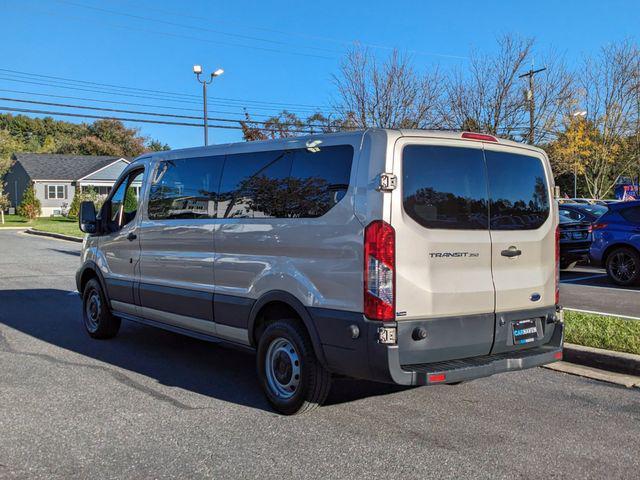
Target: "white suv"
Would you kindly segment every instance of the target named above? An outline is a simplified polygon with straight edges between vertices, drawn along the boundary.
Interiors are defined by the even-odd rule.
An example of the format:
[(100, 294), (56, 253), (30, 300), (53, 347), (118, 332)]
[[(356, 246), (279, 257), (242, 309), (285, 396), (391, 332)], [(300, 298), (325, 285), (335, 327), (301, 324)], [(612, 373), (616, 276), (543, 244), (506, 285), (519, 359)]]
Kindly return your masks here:
[(284, 414), (300, 413), (322, 403), (328, 393), (332, 373), (407, 385), (451, 383), (550, 363), (562, 357), (563, 324), (558, 305), (558, 212), (552, 196), (553, 177), (543, 150), (481, 134), (372, 129), (364, 131), (160, 152), (140, 157), (126, 169), (97, 216), (91, 202), (81, 205), (80, 225), (87, 234), (76, 282), (83, 299), (83, 321), (92, 338), (108, 338), (117, 334), (122, 318), (206, 339), (222, 339), (256, 349), (258, 374), (265, 393), (273, 407)]

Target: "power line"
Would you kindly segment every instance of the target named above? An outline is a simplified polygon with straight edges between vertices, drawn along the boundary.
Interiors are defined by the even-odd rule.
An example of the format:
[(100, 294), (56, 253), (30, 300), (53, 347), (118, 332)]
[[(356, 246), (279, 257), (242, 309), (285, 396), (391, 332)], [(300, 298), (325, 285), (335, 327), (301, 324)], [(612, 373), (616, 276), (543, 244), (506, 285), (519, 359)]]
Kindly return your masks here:
[[(84, 114), (79, 114), (64, 112), (60, 112), (10, 107), (0, 106), (0, 111), (39, 114), (47, 115), (66, 116), (78, 118), (104, 119), (140, 123), (146, 123), (166, 125), (196, 127), (201, 128), (203, 124), (197, 123), (178, 122), (157, 120), (119, 117)], [(210, 128), (242, 130), (242, 126), (220, 125), (209, 125)], [(288, 130), (289, 132), (298, 133), (307, 133), (312, 134), (317, 132), (299, 129), (297, 130)], [(262, 128), (261, 130), (275, 132), (279, 130), (273, 129)]]
[[(66, 85), (59, 85), (23, 79), (21, 78), (9, 78), (0, 76), (0, 80), (51, 87), (77, 91), (81, 91), (111, 95), (155, 100), (185, 104), (200, 105), (200, 102), (187, 100), (182, 100), (171, 98), (166, 98), (155, 96), (134, 94), (134, 93), (113, 92), (101, 90), (100, 89), (88, 88)], [(253, 106), (248, 106), (249, 109), (276, 112), (280, 113), (281, 109)], [(214, 105), (230, 107), (242, 108), (242, 105), (226, 104), (215, 101)], [(301, 110), (297, 110), (298, 112), (307, 114), (318, 113), (317, 111), (302, 112)], [(267, 116), (273, 116), (271, 115), (264, 115)]]
[[(84, 105), (77, 105), (62, 103), (37, 101), (33, 100), (20, 99), (5, 97), (0, 97), (0, 101), (6, 101), (58, 107), (110, 112), (152, 116), (171, 118), (201, 120), (202, 116), (193, 116), (152, 112), (96, 107)], [(266, 125), (268, 122), (254, 120), (207, 117), (207, 120), (220, 122), (241, 123), (245, 122)], [(308, 127), (324, 128), (327, 125), (311, 124), (306, 124), (303, 126)], [(280, 122), (279, 124), (285, 126), (298, 126), (298, 124), (289, 122)]]
[[(279, 49), (252, 45), (247, 45), (223, 41), (212, 40), (208, 38), (204, 38), (187, 35), (149, 29), (137, 26), (133, 28), (129, 25), (123, 25), (101, 22), (101, 25), (113, 28), (123, 29), (130, 33), (138, 33), (142, 32), (156, 35), (193, 40), (209, 43), (221, 46), (225, 46), (242, 48), (296, 56), (310, 57), (327, 60), (335, 60), (335, 57), (330, 57), (316, 54), (283, 50)], [(76, 17), (62, 14), (57, 11), (50, 10), (45, 12), (46, 15), (53, 15), (64, 18), (74, 20), (79, 22), (86, 23), (87, 19), (82, 17)], [(184, 26), (187, 28), (193, 28), (190, 26)], [(43, 13), (41, 10), (37, 13)]]
[[(302, 38), (318, 41), (328, 42), (340, 45), (343, 47), (349, 47), (356, 43), (365, 47), (387, 50), (394, 50), (394, 47), (363, 42), (356, 40), (342, 40), (324, 36), (312, 35), (289, 31), (286, 31), (261, 27), (253, 26), (248, 28), (261, 31)], [(145, 6), (144, 11), (153, 11), (169, 15), (209, 22), (213, 22), (210, 18), (153, 8)], [(402, 50), (410, 54), (467, 60), (470, 58), (465, 56), (441, 53), (420, 51), (418, 50)], [(215, 23), (229, 23), (242, 26), (246, 28), (248, 27), (243, 23), (214, 20)]]
[[(0, 68), (0, 72), (7, 72), (11, 74), (33, 77), (40, 77), (74, 83), (78, 83), (126, 90), (151, 93), (181, 97), (199, 99), (200, 95), (141, 88), (83, 80), (41, 74), (21, 71), (3, 68)], [(256, 104), (275, 105), (284, 107), (288, 106), (297, 107), (306, 107), (314, 109), (319, 109), (324, 107), (321, 105), (303, 104), (297, 103), (264, 101), (223, 97), (211, 97), (209, 98), (226, 101), (240, 102), (246, 104)]]
[[(184, 24), (128, 13), (82, 4), (65, 0), (55, 0), (57, 2), (76, 7), (92, 10), (135, 19), (153, 22), (166, 25), (193, 30), (197, 30), (209, 32), (247, 40), (256, 41), (285, 46), (291, 46), (290, 43), (269, 39), (222, 31), (195, 25)], [(304, 48), (331, 53), (342, 53), (337, 51), (325, 48), (312, 46), (301, 46)]]

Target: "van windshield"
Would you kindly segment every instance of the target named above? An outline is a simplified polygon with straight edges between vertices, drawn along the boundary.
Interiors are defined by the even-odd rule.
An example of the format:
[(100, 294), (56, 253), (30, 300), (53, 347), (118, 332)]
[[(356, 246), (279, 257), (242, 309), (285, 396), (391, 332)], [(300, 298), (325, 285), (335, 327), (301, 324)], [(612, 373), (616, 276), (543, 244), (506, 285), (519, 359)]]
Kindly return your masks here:
[(549, 216), (549, 192), (542, 162), (536, 157), (503, 152), (489, 151), (473, 148), (415, 145), (409, 145), (403, 149), (403, 203), (405, 211), (411, 218), (424, 227), (436, 229), (458, 229), (527, 230), (539, 228)]

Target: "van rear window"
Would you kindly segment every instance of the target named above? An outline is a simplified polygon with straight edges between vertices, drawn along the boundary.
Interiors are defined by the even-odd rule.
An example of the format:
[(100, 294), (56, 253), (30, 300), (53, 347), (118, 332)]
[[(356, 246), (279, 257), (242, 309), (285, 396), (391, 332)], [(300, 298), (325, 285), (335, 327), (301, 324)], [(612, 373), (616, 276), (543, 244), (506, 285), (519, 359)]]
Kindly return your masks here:
[(403, 149), (403, 203), (405, 211), (411, 218), (424, 227), (435, 229), (459, 229), (526, 230), (539, 228), (549, 216), (549, 194), (542, 162), (537, 157), (477, 149), (455, 147), (410, 145)]
[(488, 219), (486, 173), (481, 149), (410, 145), (403, 149), (403, 202), (406, 213), (419, 224), (428, 228), (451, 229), (487, 229)]

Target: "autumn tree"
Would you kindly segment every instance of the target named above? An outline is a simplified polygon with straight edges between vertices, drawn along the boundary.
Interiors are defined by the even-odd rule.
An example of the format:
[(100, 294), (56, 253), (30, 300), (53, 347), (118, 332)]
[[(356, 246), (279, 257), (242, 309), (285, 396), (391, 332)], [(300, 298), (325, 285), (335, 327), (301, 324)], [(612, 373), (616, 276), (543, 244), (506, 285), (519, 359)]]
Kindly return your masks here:
[(570, 116), (557, 140), (548, 146), (556, 175), (575, 170), (582, 178), (588, 195), (593, 198), (603, 198), (610, 194), (619, 177), (627, 175), (640, 165), (639, 152), (640, 148), (639, 137), (640, 91), (638, 78), (640, 70), (640, 51), (636, 44), (627, 41), (605, 46), (597, 56), (585, 59), (580, 80), (580, 86), (576, 108), (583, 108), (585, 118)]

